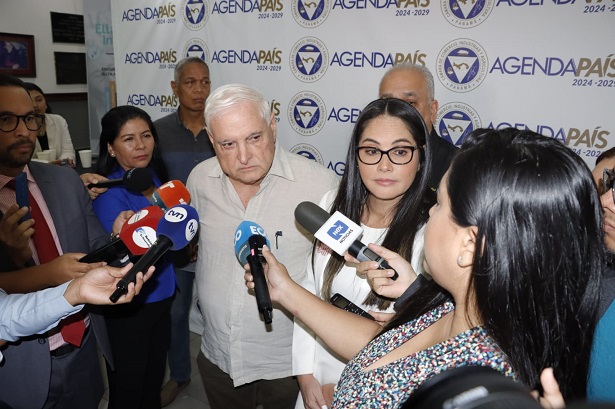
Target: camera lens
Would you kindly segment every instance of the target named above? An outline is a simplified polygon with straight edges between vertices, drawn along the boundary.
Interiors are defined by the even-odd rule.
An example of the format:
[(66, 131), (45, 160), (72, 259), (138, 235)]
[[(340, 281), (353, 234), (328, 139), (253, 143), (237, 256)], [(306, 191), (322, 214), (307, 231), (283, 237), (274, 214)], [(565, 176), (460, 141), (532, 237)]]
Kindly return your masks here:
[(442, 372), (425, 382), (413, 393), (403, 405), (401, 409), (535, 409), (541, 409), (540, 405), (531, 395), (529, 389), (519, 382), (515, 381), (488, 367), (472, 366), (464, 366)]

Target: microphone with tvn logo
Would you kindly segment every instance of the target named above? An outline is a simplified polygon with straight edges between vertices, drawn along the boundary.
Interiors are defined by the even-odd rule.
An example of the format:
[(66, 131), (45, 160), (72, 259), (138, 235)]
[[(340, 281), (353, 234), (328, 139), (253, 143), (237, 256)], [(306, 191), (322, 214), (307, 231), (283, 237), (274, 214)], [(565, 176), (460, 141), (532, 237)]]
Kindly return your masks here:
[(363, 233), (363, 229), (344, 215), (337, 211), (332, 215), (314, 203), (305, 201), (299, 204), (295, 210), (295, 217), (298, 223), (315, 236), (319, 240), (329, 247), (336, 253), (342, 256), (347, 252), (360, 261), (377, 261), (379, 269), (390, 269), (394, 271), (394, 275), (390, 278), (395, 281), (398, 277), (398, 273), (383, 259), (358, 240)]
[(256, 223), (249, 221), (243, 221), (238, 227), (235, 234), (234, 247), (236, 256), (243, 267), (248, 262), (253, 277), (254, 287), (258, 310), (263, 316), (265, 324), (271, 324), (272, 320), (272, 304), (264, 272), (263, 264), (265, 261), (262, 255), (262, 249), (265, 244), (270, 245), (269, 241), (265, 234), (264, 230)]
[(189, 205), (179, 205), (168, 209), (158, 224), (156, 229), (157, 239), (145, 253), (133, 266), (118, 283), (115, 292), (110, 296), (110, 300), (115, 303), (120, 297), (128, 292), (128, 285), (135, 281), (136, 275), (140, 271), (144, 273), (153, 265), (169, 250), (178, 250), (184, 247), (193, 239), (197, 232), (199, 223), (199, 219), (197, 211)]
[[(133, 235), (135, 232), (143, 237), (145, 234), (152, 243), (156, 240), (154, 229), (165, 212), (171, 207), (182, 204), (189, 204), (191, 200), (190, 193), (182, 182), (178, 180), (172, 180), (158, 187), (150, 200), (151, 206), (143, 208), (148, 211), (144, 213), (139, 212), (131, 217), (123, 226), (119, 236), (112, 239), (111, 242), (92, 252), (81, 258), (79, 262), (90, 263), (104, 261), (109, 263), (117, 259), (123, 259), (127, 256), (129, 251), (135, 256), (144, 254), (147, 248), (143, 249), (138, 245), (130, 247), (134, 242), (133, 237), (137, 239), (139, 237)], [(143, 240), (139, 243), (144, 244)], [(137, 250), (136, 253), (131, 250)]]

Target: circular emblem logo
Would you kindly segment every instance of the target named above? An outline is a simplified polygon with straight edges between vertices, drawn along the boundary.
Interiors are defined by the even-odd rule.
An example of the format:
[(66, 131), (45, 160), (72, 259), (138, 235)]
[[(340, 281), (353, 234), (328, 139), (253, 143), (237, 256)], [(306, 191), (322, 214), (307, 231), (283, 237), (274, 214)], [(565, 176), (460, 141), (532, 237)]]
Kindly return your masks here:
[(180, 222), (185, 219), (187, 218), (187, 210), (180, 206), (175, 206), (168, 210), (164, 215), (164, 219), (170, 222), (175, 223)]
[(436, 120), (438, 132), (442, 138), (452, 143), (457, 146), (461, 145), (465, 137), (474, 130), (481, 127), (481, 121), (479, 115), (473, 108), (466, 104), (458, 102), (454, 102), (443, 105), (439, 110)]
[(325, 124), (326, 116), (326, 109), (323, 100), (315, 93), (307, 91), (303, 91), (295, 95), (291, 100), (288, 110), (288, 119), (293, 129), (298, 133), (304, 136), (310, 136), (319, 132)]
[(325, 73), (329, 63), (329, 54), (323, 42), (316, 38), (312, 37), (305, 37), (298, 41), (293, 47), (290, 53), (290, 68), (294, 76), (301, 81), (310, 83), (319, 80)]
[(92, 45), (90, 46), (89, 46), (86, 53), (88, 57), (92, 60), (96, 60), (100, 58), (101, 57), (103, 53), (101, 49), (96, 45)]
[(441, 6), (444, 17), (449, 23), (459, 28), (472, 28), (480, 24), (487, 19), (494, 7), (494, 0), (441, 0)]
[(292, 12), (294, 18), (299, 25), (305, 28), (313, 28), (322, 24), (328, 17), (331, 7), (330, 0), (292, 0)]
[(127, 224), (132, 224), (142, 219), (148, 215), (149, 211), (146, 209), (142, 209), (132, 215), (127, 221)]
[(472, 90), (479, 86), (486, 76), (488, 68), (488, 59), (486, 53), (480, 44), (470, 39), (457, 39), (450, 42), (442, 49), (438, 55), (436, 63), (436, 67), (438, 78), (445, 87), (454, 92), (467, 92)]
[(185, 229), (185, 237), (188, 242), (192, 240), (196, 234), (196, 233), (198, 229), (198, 221), (194, 219), (192, 219), (188, 221), (188, 222)]
[(192, 38), (185, 45), (183, 54), (184, 58), (191, 57), (196, 57), (208, 63), (210, 62), (209, 57), (209, 51), (207, 46), (204, 41), (198, 38)]
[(306, 157), (308, 159), (315, 161), (320, 164), (324, 166), (323, 158), (320, 152), (313, 146), (308, 144), (303, 143), (293, 146), (290, 150), (290, 152)]
[(132, 235), (132, 241), (138, 246), (142, 248), (150, 248), (157, 239), (156, 230), (149, 226), (143, 226), (136, 228)]
[(209, 16), (209, 11), (207, 3), (203, 0), (183, 0), (181, 10), (182, 19), (188, 29), (196, 31), (202, 29), (205, 25)]

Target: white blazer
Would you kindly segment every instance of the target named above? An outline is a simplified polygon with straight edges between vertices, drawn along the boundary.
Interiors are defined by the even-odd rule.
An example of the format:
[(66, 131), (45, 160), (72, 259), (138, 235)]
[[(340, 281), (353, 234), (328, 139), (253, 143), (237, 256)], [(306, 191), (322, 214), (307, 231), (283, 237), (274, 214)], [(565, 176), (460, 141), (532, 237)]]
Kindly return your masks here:
[[(45, 125), (50, 149), (54, 149), (56, 152), (56, 157), (50, 159), (50, 160), (67, 159), (75, 160), (75, 153), (73, 145), (66, 120), (62, 116), (54, 114), (45, 114)], [(40, 144), (37, 139), (34, 155), (36, 158), (36, 153), (42, 151)]]

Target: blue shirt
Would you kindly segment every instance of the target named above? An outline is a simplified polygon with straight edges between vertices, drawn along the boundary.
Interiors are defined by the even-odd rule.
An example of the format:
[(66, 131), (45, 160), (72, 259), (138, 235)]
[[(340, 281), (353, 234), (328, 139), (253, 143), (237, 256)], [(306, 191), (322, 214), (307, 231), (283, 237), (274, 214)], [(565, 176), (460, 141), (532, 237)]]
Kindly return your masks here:
[(595, 330), (593, 344), (591, 353), (587, 391), (587, 397), (589, 401), (615, 402), (615, 302), (612, 302), (609, 308), (599, 321)]
[[(110, 233), (114, 221), (120, 212), (127, 210), (132, 210), (136, 212), (141, 209), (151, 205), (148, 199), (141, 193), (128, 191), (122, 186), (110, 187), (106, 192), (97, 197), (93, 202), (94, 211), (98, 217), (103, 227)], [(175, 290), (175, 274), (171, 258), (167, 253), (155, 264), (156, 270), (153, 277), (145, 284), (140, 294), (135, 299), (136, 302), (150, 303), (160, 301), (172, 296)], [(126, 171), (121, 168), (106, 176), (111, 180), (116, 179), (121, 179)], [(154, 186), (159, 187), (161, 183), (158, 177), (154, 173)]]
[[(83, 309), (83, 305), (73, 306), (68, 303), (64, 297), (64, 293), (71, 281), (58, 286), (26, 294), (14, 294), (8, 295), (0, 288), (0, 339), (11, 342), (16, 341), (21, 337), (29, 336), (35, 334), (41, 334), (56, 326), (60, 320)], [(5, 359), (0, 351), (0, 363)]]
[(72, 307), (64, 297), (64, 293), (71, 281), (58, 286), (26, 294), (14, 294), (8, 295), (0, 288), (0, 339), (8, 341), (15, 341), (21, 337), (43, 333), (56, 326), (60, 320), (82, 309), (83, 305)]

